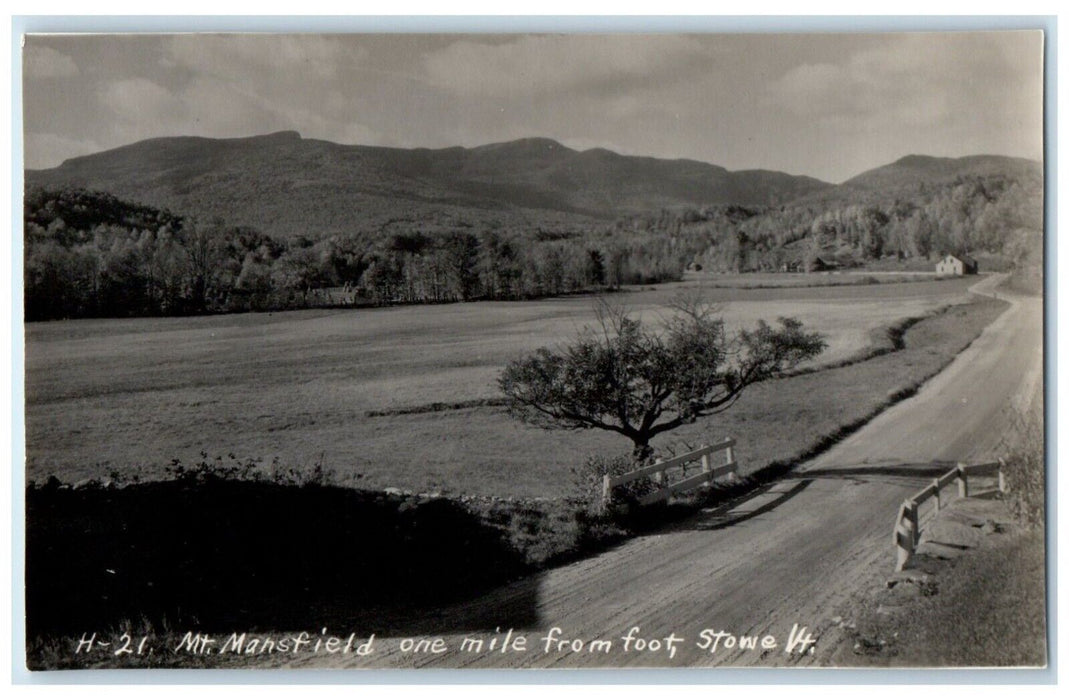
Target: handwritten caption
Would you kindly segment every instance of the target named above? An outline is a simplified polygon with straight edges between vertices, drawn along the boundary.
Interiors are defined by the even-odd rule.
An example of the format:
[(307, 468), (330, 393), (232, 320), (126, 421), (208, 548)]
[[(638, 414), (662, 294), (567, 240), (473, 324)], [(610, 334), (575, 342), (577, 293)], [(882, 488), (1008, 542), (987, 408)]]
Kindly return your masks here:
[(639, 626), (633, 626), (619, 636), (586, 637), (567, 635), (563, 627), (555, 626), (543, 633), (519, 632), (512, 628), (497, 628), (493, 634), (435, 637), (377, 638), (375, 634), (363, 637), (354, 632), (346, 635), (331, 634), (323, 627), (318, 634), (305, 631), (293, 634), (269, 635), (235, 632), (225, 635), (212, 635), (190, 630), (168, 642), (149, 635), (134, 636), (126, 632), (114, 638), (86, 632), (76, 641), (75, 655), (102, 655), (139, 657), (154, 654), (161, 650), (178, 655), (205, 656), (327, 655), (367, 657), (388, 652), (422, 656), (495, 654), (544, 656), (574, 654), (643, 656), (651, 661), (676, 659), (679, 652), (690, 645), (703, 654), (734, 653), (751, 651), (763, 654), (779, 651), (788, 655), (812, 654), (816, 641), (806, 627), (794, 623), (784, 642), (774, 634), (748, 635), (707, 627), (689, 638), (672, 632), (666, 635), (646, 635)]

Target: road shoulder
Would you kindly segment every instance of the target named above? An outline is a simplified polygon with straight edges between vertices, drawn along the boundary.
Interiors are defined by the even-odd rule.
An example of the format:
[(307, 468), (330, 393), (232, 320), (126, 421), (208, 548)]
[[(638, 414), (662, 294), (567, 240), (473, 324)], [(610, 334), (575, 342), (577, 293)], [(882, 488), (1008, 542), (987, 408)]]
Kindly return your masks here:
[(992, 492), (954, 502), (925, 527), (915, 558), (904, 571), (895, 573), (889, 570), (845, 611), (833, 618), (833, 627), (822, 641), (822, 665), (852, 667), (1042, 667), (1046, 664), (1045, 547), (1042, 528), (1025, 528), (1016, 521), (1007, 502)]

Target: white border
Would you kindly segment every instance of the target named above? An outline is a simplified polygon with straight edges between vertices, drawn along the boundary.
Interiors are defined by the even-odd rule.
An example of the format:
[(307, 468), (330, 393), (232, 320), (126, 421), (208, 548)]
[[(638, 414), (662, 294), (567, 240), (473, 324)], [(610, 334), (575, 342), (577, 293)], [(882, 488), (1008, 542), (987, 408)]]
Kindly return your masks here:
[[(8, 296), (0, 296), (0, 328), (11, 328), (12, 343), (0, 346), (12, 370), (1, 383), (6, 397), (0, 422), (0, 445), (11, 446), (13, 480), (4, 484), (4, 495), (11, 501), (14, 485), (22, 484), (22, 398), (21, 285), (21, 225), (21, 158), (21, 129), (17, 88), (19, 50), (14, 38), (22, 31), (412, 31), (602, 31), (710, 31), (733, 32), (784, 31), (874, 31), (1042, 28), (1048, 32), (1048, 96), (1056, 99), (1056, 17), (934, 17), (930, 16), (776, 17), (692, 17), (678, 16), (616, 17), (510, 16), (365, 17), (218, 16), (14, 17), (8, 39), (11, 64), (4, 94), (11, 97), (11, 141), (3, 147), (12, 169), (4, 171), (3, 183), (10, 194), (12, 256), (4, 256), (0, 274), (11, 281)], [(100, 687), (114, 683), (276, 684), (256, 691), (274, 695), (294, 683), (387, 683), (391, 694), (405, 689), (394, 684), (415, 683), (428, 692), (427, 684), (450, 684), (432, 692), (453, 694), (455, 683), (479, 683), (480, 688), (463, 690), (464, 695), (526, 696), (539, 687), (490, 687), (481, 684), (607, 683), (832, 684), (840, 687), (820, 690), (822, 697), (860, 692), (840, 684), (991, 683), (1054, 683), (1058, 660), (1053, 654), (1049, 671), (874, 671), (725, 669), (668, 671), (518, 672), (400, 671), (288, 673), (284, 671), (226, 672), (149, 671), (145, 672), (110, 671), (28, 674), (22, 666), (21, 605), (9, 617), (3, 615), (6, 639), (13, 639), (10, 680), (39, 686), (57, 683), (85, 683)], [(1057, 280), (1053, 255), (1048, 258), (1048, 324), (1053, 332), (1048, 341), (1048, 380), (1052, 398), (1060, 394), (1061, 377), (1054, 375), (1054, 354), (1066, 324), (1055, 323)], [(1048, 108), (1048, 239), (1053, 243), (1056, 230), (1056, 104), (1053, 98)], [(195, 0), (179, 6), (184, 11), (265, 11), (263, 5), (249, 2), (220, 4)], [(10, 568), (13, 553), (21, 555), (22, 511), (14, 506), (12, 536), (0, 546)], [(63, 2), (35, 3), (19, 2), (14, 5), (24, 11), (84, 12), (85, 3)], [(590, 13), (589, 3), (546, 1), (536, 12)], [(502, 4), (459, 2), (449, 6), (464, 15), (500, 11)], [(120, 13), (144, 11), (145, 3), (107, 2), (94, 4), (94, 9)], [(301, 4), (301, 10), (331, 14), (356, 8), (312, 0)], [(939, 3), (906, 1), (893, 5), (898, 12), (941, 11)], [(806, 4), (806, 9), (835, 12), (864, 10), (855, 6), (822, 2)], [(656, 12), (694, 12), (693, 4), (667, 0), (656, 5)], [(392, 13), (425, 12), (431, 3), (403, 2), (389, 6)], [(1055, 3), (1016, 3), (1011, 9), (1056, 13)], [(17, 603), (21, 570), (4, 582), (7, 599)], [(788, 12), (793, 9), (785, 3), (752, 2), (745, 9), (757, 12), (772, 6)], [(108, 694), (143, 691), (136, 685), (107, 689)], [(1055, 564), (1055, 520), (1051, 522), (1050, 562)], [(627, 11), (615, 3), (593, 3), (611, 11)], [(1059, 263), (1069, 264), (1061, 250), (1049, 244)], [(1058, 631), (1056, 607), (1051, 607), (1052, 633)], [(507, 6), (511, 12), (530, 11), (514, 3)], [(800, 688), (780, 688), (778, 692), (794, 695)], [(948, 687), (933, 691), (947, 696)], [(919, 686), (906, 692), (925, 693)], [(1055, 654), (1065, 645), (1053, 644)]]

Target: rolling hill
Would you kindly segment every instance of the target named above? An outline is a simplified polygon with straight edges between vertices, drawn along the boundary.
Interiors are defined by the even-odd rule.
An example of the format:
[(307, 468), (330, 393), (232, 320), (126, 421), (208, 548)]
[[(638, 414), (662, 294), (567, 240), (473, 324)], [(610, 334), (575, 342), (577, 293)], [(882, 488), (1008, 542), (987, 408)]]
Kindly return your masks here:
[(837, 186), (806, 194), (796, 203), (818, 203), (823, 206), (892, 199), (915, 200), (941, 186), (948, 186), (964, 178), (1003, 178), (1020, 182), (1031, 188), (1042, 189), (1043, 172), (1041, 163), (1029, 159), (990, 155), (980, 155), (955, 158), (946, 158), (921, 155), (908, 155), (889, 164), (866, 171)]
[(908, 155), (890, 164), (867, 171), (843, 183), (843, 187), (854, 189), (895, 189), (904, 187), (920, 181), (931, 182), (964, 176), (984, 176), (1001, 174), (1022, 176), (1030, 174), (1041, 175), (1041, 165), (1035, 161), (1019, 158), (989, 155), (981, 155), (956, 158), (942, 158), (920, 155)]

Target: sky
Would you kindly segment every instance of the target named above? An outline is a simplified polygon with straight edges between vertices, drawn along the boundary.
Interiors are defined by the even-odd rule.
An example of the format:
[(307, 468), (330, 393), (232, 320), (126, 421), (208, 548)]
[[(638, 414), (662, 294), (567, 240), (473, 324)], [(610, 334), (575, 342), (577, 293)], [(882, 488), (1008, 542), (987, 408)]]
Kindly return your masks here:
[(468, 147), (532, 136), (550, 137), (579, 150), (601, 146), (623, 154), (702, 160), (734, 170), (762, 168), (838, 182), (911, 153), (953, 157), (984, 153), (1042, 159), (1042, 35), (1038, 32), (994, 32), (869, 34), (534, 34), (320, 35), (220, 34), (27, 36), (23, 52), (24, 147), (26, 168), (54, 167), (67, 159), (158, 136), (238, 137), (287, 130), (340, 143), (405, 147)]

